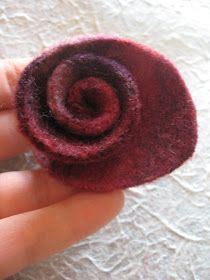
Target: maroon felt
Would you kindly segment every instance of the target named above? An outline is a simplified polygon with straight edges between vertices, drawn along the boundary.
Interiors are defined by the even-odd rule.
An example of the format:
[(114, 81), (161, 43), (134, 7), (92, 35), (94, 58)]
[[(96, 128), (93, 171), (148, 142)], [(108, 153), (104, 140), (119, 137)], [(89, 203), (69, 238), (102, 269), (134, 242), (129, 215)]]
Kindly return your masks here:
[(20, 129), (34, 145), (34, 153), (39, 163), (51, 174), (60, 180), (74, 188), (98, 191), (109, 191), (114, 189), (135, 186), (148, 182), (171, 172), (193, 155), (197, 139), (197, 132), (196, 111), (187, 87), (174, 65), (162, 55), (150, 48), (127, 39), (107, 36), (88, 36), (65, 41), (58, 45), (47, 50), (29, 64), (23, 72), (17, 89), (16, 102)]

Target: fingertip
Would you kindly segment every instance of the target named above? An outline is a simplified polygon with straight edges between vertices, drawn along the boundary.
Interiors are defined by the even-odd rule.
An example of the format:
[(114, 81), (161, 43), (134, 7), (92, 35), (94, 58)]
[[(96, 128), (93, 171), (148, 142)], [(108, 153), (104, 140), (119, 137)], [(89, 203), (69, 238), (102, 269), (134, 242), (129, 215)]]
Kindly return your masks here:
[[(77, 226), (79, 225), (78, 221), (83, 221), (81, 226), (83, 230), (80, 229), (79, 232), (84, 232), (88, 235), (94, 232), (109, 222), (116, 217), (122, 208), (124, 204), (124, 195), (122, 190), (117, 190), (109, 192), (102, 193), (84, 192), (75, 194), (72, 198), (71, 204), (74, 209), (74, 213), (76, 213)], [(89, 232), (89, 234), (86, 233)]]
[(115, 208), (119, 210), (119, 211), (123, 208), (125, 199), (123, 190), (115, 190), (110, 193), (112, 197), (113, 203), (117, 208)]

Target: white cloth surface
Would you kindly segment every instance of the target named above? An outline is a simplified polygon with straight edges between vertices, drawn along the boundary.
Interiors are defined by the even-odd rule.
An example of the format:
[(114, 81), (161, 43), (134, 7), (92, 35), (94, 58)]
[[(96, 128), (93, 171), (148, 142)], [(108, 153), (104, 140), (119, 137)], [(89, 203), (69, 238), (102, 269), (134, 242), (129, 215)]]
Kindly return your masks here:
[(183, 76), (192, 95), (197, 108), (199, 128), (199, 139), (195, 154), (189, 161), (170, 175), (162, 178), (144, 186), (126, 191), (126, 204), (120, 215), (112, 222), (95, 234), (61, 253), (55, 255), (46, 260), (20, 272), (9, 279), (54, 280), (108, 280), (174, 280), (178, 279), (189, 280), (193, 279), (202, 280), (210, 280), (210, 129), (209, 125), (210, 117), (210, 0), (156, 0), (44, 0), (35, 1), (20, 0), (0, 0), (0, 58), (29, 56), (40, 52), (46, 47), (67, 37), (79, 34), (94, 34), (98, 33), (115, 34), (130, 38), (150, 46), (163, 53), (175, 63)]

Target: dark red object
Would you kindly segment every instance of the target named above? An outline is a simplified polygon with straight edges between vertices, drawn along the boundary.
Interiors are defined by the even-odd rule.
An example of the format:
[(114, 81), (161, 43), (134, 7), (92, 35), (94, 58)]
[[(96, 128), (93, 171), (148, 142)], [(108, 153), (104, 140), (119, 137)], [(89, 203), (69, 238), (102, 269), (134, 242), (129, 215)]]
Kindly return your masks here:
[(16, 101), (21, 131), (28, 137), (35, 147), (35, 155), (39, 163), (44, 167), (54, 176), (75, 188), (97, 191), (108, 191), (119, 188), (125, 188), (142, 184), (169, 173), (178, 167), (193, 154), (197, 139), (197, 133), (196, 112), (190, 95), (182, 78), (171, 62), (162, 55), (147, 47), (136, 43), (130, 40), (107, 36), (88, 36), (66, 41), (55, 47), (49, 49), (31, 62), (26, 68), (19, 82)]

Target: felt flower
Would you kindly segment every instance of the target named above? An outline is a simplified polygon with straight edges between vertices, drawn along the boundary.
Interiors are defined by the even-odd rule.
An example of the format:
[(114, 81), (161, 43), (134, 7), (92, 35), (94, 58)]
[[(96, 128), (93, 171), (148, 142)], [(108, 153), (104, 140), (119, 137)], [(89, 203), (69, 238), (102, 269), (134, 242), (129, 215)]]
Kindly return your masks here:
[(97, 191), (109, 191), (114, 189), (135, 186), (148, 182), (171, 172), (193, 155), (197, 139), (197, 133), (196, 112), (192, 99), (184, 82), (176, 68), (167, 58), (150, 48), (127, 39), (99, 35), (79, 37), (65, 41), (54, 47), (49, 48), (36, 58), (27, 66), (22, 75), (17, 89), (16, 102), (20, 129), (34, 145), (34, 153), (38, 162), (53, 176), (74, 188)]

